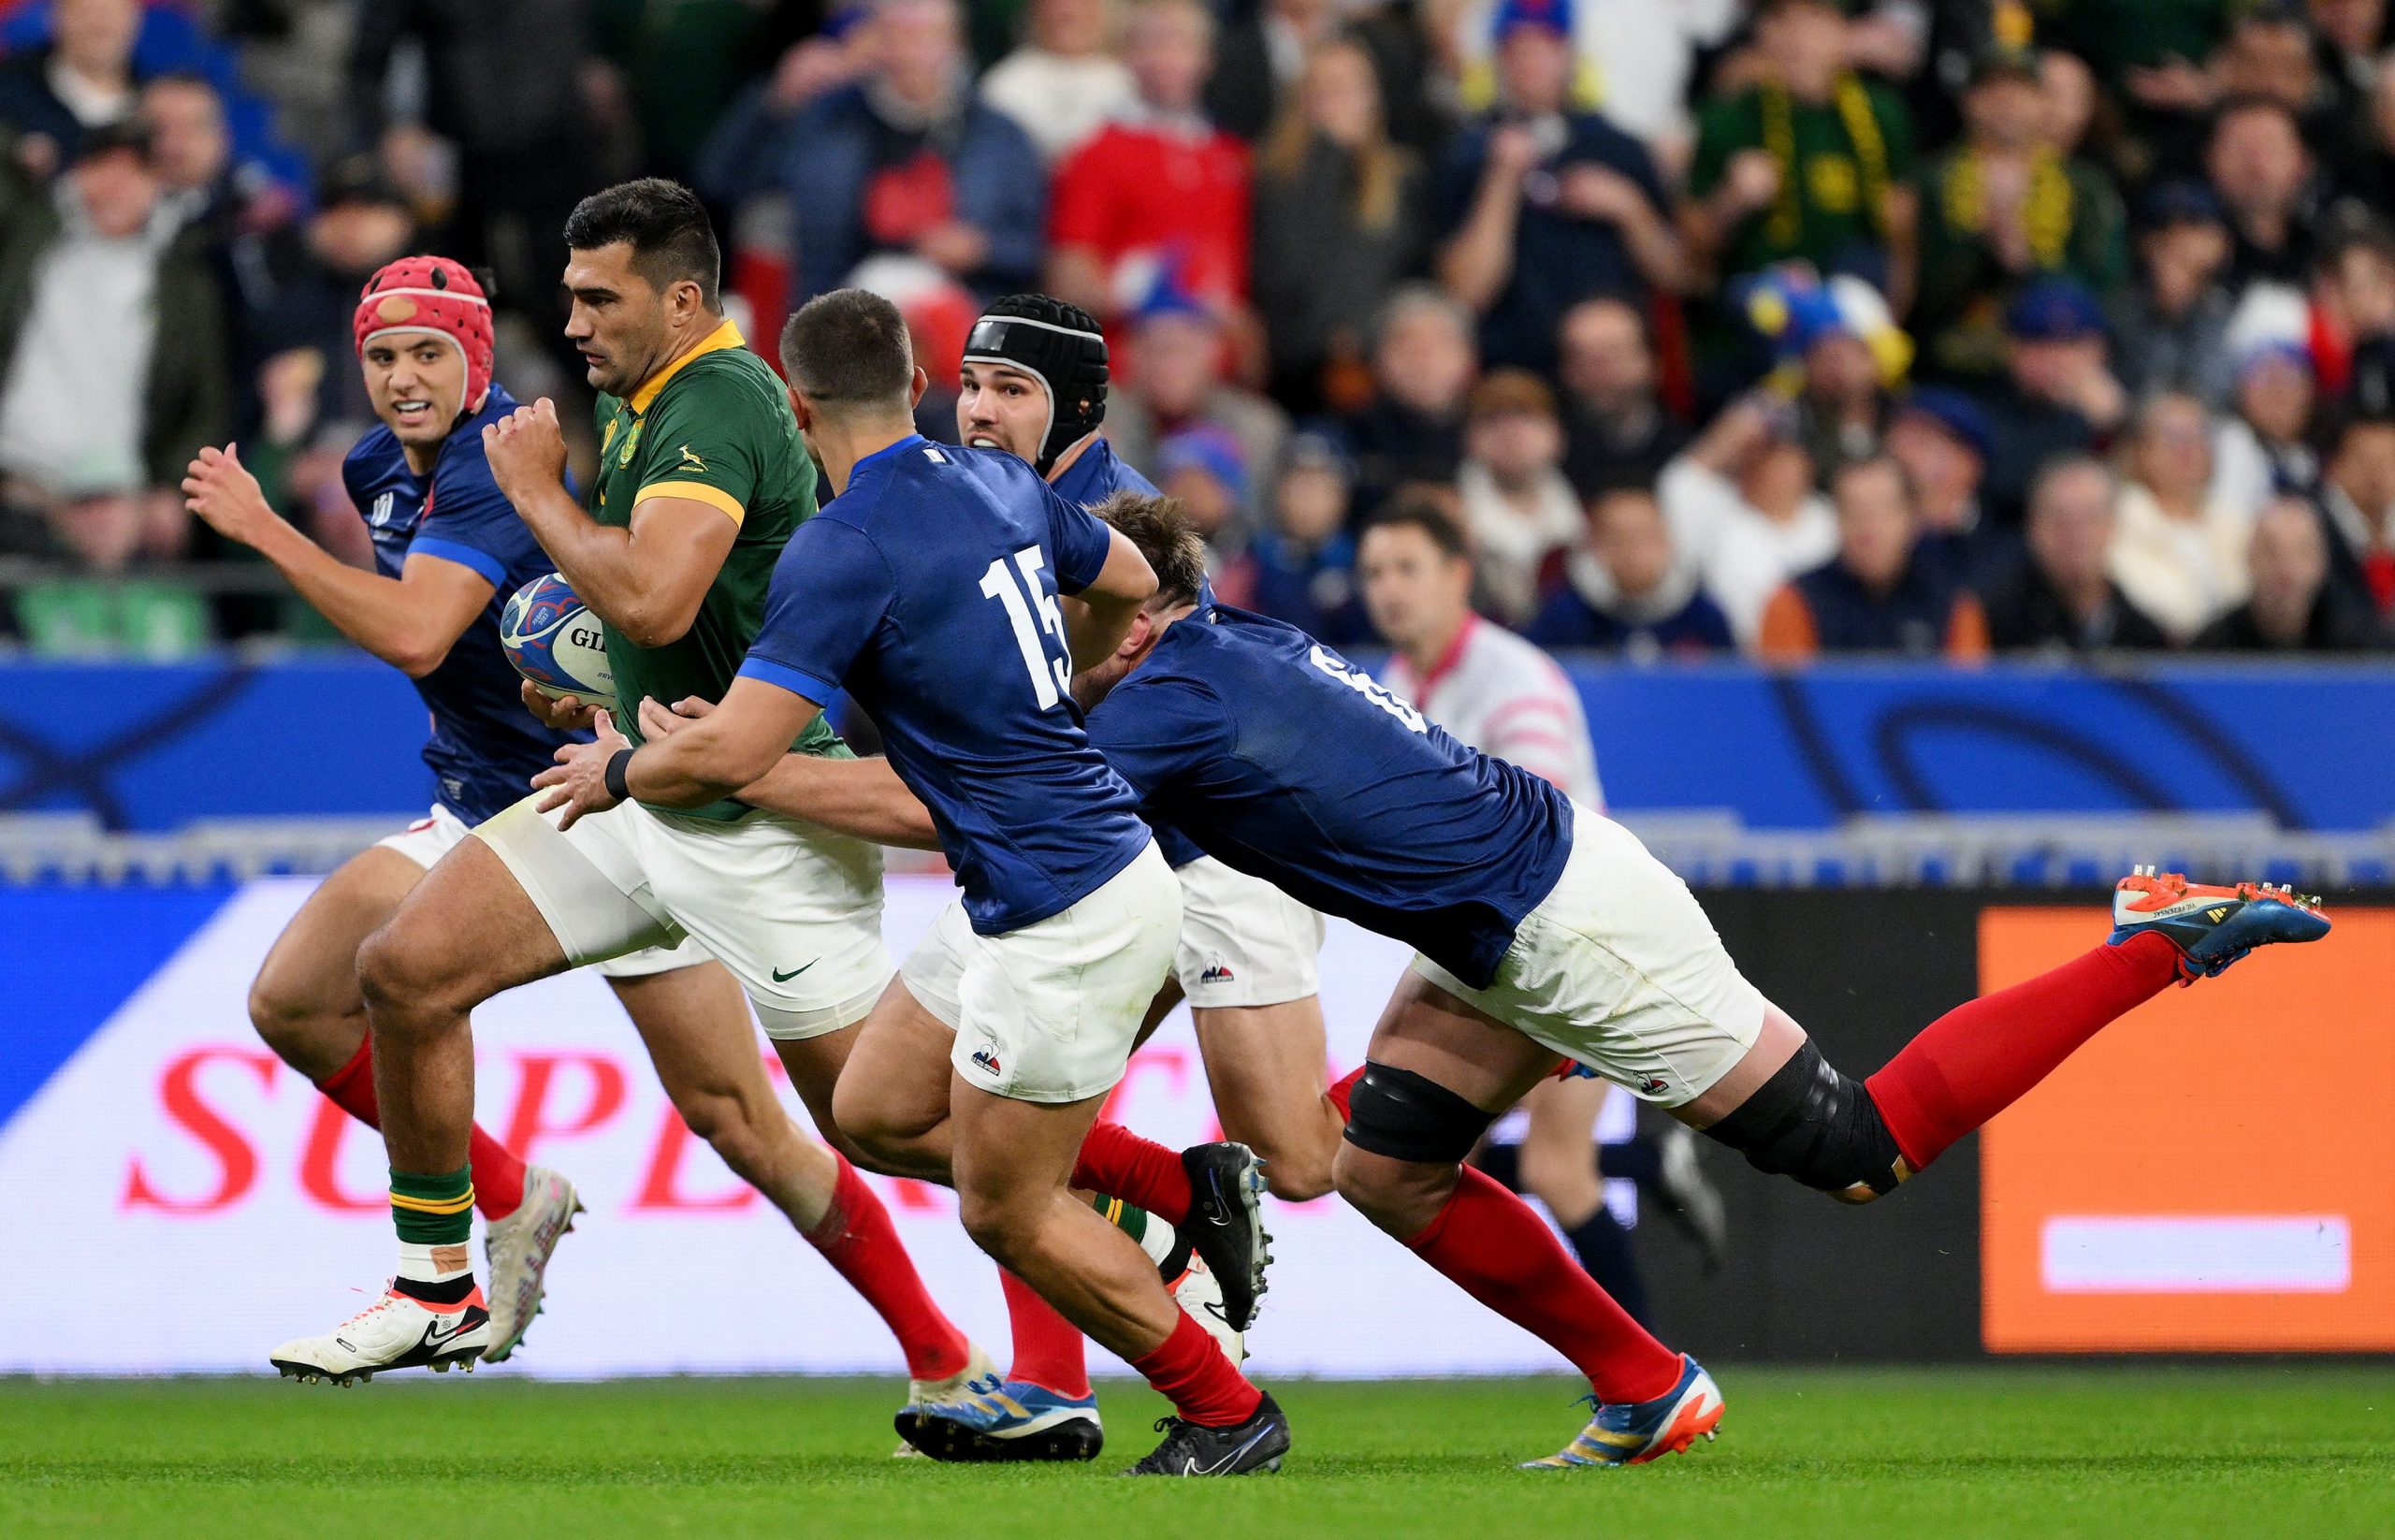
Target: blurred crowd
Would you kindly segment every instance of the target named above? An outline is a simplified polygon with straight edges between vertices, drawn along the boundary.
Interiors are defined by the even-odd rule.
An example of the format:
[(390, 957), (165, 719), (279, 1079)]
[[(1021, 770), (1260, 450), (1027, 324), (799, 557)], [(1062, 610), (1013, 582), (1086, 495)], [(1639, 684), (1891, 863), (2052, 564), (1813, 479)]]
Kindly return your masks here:
[(1824, 653), (2360, 652), (2387, 646), (2395, 600), (2395, 70), (2385, 0), (0, 0), (0, 559), (10, 571), (0, 624), (36, 650), (173, 653), (225, 637), (312, 633), (312, 618), (267, 585), (178, 580), (242, 568), (183, 512), (176, 485), (198, 445), (236, 440), (286, 516), (362, 559), (365, 533), (337, 468), (368, 418), (347, 321), (362, 277), (404, 250), (438, 249), (492, 274), (510, 388), (588, 406), (556, 300), (565, 214), (584, 194), (635, 173), (684, 179), (716, 209), (743, 324), (762, 342), (797, 301), (853, 283), (898, 300), (935, 378), (924, 431), (954, 438), (954, 359), (981, 300), (1039, 287), (1100, 315), (1114, 348), (1107, 434), (1208, 530), (1219, 593), (1348, 645), (1387, 640), (1423, 514), (1452, 530), (1476, 612), (1546, 647), (1800, 661)]

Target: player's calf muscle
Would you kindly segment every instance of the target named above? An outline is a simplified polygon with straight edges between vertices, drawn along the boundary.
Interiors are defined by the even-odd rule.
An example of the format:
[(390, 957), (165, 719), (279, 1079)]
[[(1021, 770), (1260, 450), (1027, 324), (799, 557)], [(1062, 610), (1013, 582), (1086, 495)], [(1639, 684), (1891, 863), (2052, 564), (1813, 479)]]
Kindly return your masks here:
[(1334, 1183), (1340, 1197), (1386, 1233), (1401, 1240), (1416, 1235), (1435, 1218), (1456, 1187), (1458, 1165), (1403, 1161), (1343, 1143), (1333, 1161)]
[(1262, 1158), (1270, 1192), (1285, 1201), (1308, 1201), (1332, 1191), (1332, 1164), (1343, 1118), (1318, 1087), (1325, 1072), (1324, 1032), (1317, 1005), (1310, 998), (1269, 1006), (1212, 1008), (1193, 1011), (1198, 1037), (1225, 1137), (1248, 1145)]

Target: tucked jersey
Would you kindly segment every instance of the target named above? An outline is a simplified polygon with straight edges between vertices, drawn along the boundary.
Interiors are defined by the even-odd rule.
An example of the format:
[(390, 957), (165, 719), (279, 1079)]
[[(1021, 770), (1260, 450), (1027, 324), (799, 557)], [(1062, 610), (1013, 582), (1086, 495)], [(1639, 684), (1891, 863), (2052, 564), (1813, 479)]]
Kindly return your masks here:
[[(794, 530), (816, 512), (817, 478), (779, 379), (730, 320), (624, 400), (602, 395), (596, 409), (602, 448), (589, 512), (602, 526), (627, 527), (639, 501), (653, 496), (689, 499), (714, 506), (738, 525), (738, 533), (686, 634), (660, 647), (642, 647), (607, 627), (607, 652), (621, 709), (616, 726), (635, 743), (642, 741), (637, 718), (642, 698), (721, 700), (761, 623), (776, 564)], [(820, 718), (793, 748), (800, 752), (846, 753), (838, 736)], [(740, 818), (750, 809), (727, 799), (683, 814), (718, 821)]]
[(858, 462), (847, 489), (793, 536), (777, 570), (763, 627), (740, 672), (822, 705), (845, 688), (881, 728), (891, 766), (928, 807), (977, 933), (1001, 935), (1065, 910), (1127, 866), (1151, 841), (1130, 790), (1089, 743), (1069, 692), (1070, 662), (1057, 595), (1080, 592), (1103, 570), (1112, 536), (1105, 524), (1053, 492), (1024, 461), (1008, 453), (942, 446), (913, 435)]
[(1087, 716), (1090, 739), (1139, 794), (1149, 816), (1175, 825), (1209, 855), (1272, 884), (1308, 905), (1410, 944), (1474, 988), (1489, 984), (1522, 920), (1555, 888), (1572, 846), (1573, 805), (1557, 788), (1520, 768), (1469, 748), (1342, 657), (1294, 628), (1244, 611), (1220, 606), (1169, 626), (1151, 654)]
[(380, 426), (358, 441), (344, 459), (341, 474), (350, 501), (369, 526), (377, 572), (396, 580), (412, 556), (437, 559), (466, 567), (492, 584), (492, 596), (434, 670), (413, 682), (429, 715), (431, 731), (421, 754), (436, 778), (436, 800), (469, 823), (480, 822), (529, 793), (530, 777), (552, 764), (555, 749), (571, 737), (539, 723), (521, 704), (518, 678), (500, 645), (500, 618), (505, 603), (518, 588), (552, 571), (552, 564), (494, 482), (485, 455), (481, 429), (514, 410), (517, 402), (494, 385), (482, 412), (456, 427), (444, 440), (428, 476), (416, 475), (389, 428)]

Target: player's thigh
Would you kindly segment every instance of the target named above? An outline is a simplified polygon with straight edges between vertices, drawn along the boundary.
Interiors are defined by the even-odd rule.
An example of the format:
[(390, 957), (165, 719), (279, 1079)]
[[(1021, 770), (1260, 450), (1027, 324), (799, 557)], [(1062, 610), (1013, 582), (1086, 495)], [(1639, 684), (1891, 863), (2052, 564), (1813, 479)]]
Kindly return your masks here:
[(1469, 985), (1433, 961), (1417, 955), (1412, 971), (1447, 994), (1590, 1068), (1642, 1099), (1671, 1109), (1694, 1100), (1731, 1071), (1757, 1042), (1765, 1011), (1763, 996), (1738, 971), (1691, 893), (1627, 830), (1585, 808), (1577, 810), (1572, 853), (1553, 892), (1517, 925), (1515, 940), (1487, 985)]
[(1313, 996), (1269, 1005), (1200, 1009), (1193, 1011), (1196, 1032), (1219, 1121), (1227, 1138), (1250, 1145), (1273, 1167), (1327, 1181), (1337, 1140), (1337, 1125), (1325, 1111), (1323, 1090), (1327, 1078), (1325, 1029), (1318, 998)]
[(387, 922), (425, 874), (425, 868), (400, 852), (377, 845), (344, 862), (312, 892), (271, 946), (250, 989), (250, 1010), (254, 1023), (281, 1055), (312, 1079), (321, 1080), (345, 1064), (363, 1039), (363, 999), (357, 980), (358, 951), (368, 937)]
[(898, 1159), (907, 1146), (929, 1136), (950, 1118), (950, 1058), (955, 1030), (919, 1003), (903, 979), (893, 980), (856, 1034), (832, 1097), (833, 1126), (882, 1163)]
[(876, 1004), (893, 971), (881, 937), (882, 877), (879, 850), (863, 842), (760, 812), (733, 823), (694, 819), (629, 805), (619, 809), (656, 903), (676, 924), (727, 966), (748, 996), (767, 1035), (777, 1039), (833, 1032), (860, 1023)]
[(1542, 1082), (1525, 1096), (1521, 1105), (1528, 1115), (1518, 1155), (1521, 1184), (1554, 1204), (1557, 1197), (1579, 1202), (1594, 1201), (1600, 1192), (1594, 1127), (1606, 1097), (1616, 1090), (1605, 1081), (1576, 1077)]
[(1493, 1116), (1511, 1108), (1558, 1067), (1558, 1053), (1415, 972), (1401, 977), (1372, 1035), (1367, 1054), (1370, 1063), (1417, 1074)]
[(727, 969), (711, 961), (662, 972), (607, 980), (641, 1036), (661, 1084), (694, 1132), (710, 1139), (733, 1120), (751, 1121), (779, 1111), (761, 1057), (746, 997)]
[(1701, 1096), (1669, 1111), (1673, 1116), (1691, 1128), (1706, 1129), (1738, 1108), (1802, 1049), (1808, 1038), (1804, 1028), (1779, 1006), (1766, 1000), (1762, 1026), (1755, 1041), (1733, 1068)]
[(846, 1145), (835, 1117), (834, 1099), (838, 1082), (861, 1038), (863, 1023), (803, 1038), (780, 1038), (768, 1040), (819, 1132), (827, 1139)]
[(1030, 1102), (985, 1091), (961, 1075), (952, 1082), (951, 1094), (954, 1128), (953, 1184), (958, 1195), (961, 1221), (983, 1249), (1005, 1256), (1012, 1228), (1030, 1219), (1068, 1186), (1078, 1154), (1104, 1102), (1103, 1094), (1070, 1102)]
[(631, 805), (579, 819), (569, 830), (557, 828), (557, 815), (541, 813), (530, 795), (475, 827), (467, 845), (487, 860), (476, 864), (499, 868), (524, 907), (528, 907), (567, 966), (606, 963), (648, 950), (678, 948), (687, 937), (657, 898), (646, 870)]
[(569, 961), (545, 918), (505, 862), (480, 839), (466, 839), (432, 867), (359, 952), (359, 981), (375, 1013), (378, 1032), (407, 1020), (462, 1013), (501, 991), (563, 971)]

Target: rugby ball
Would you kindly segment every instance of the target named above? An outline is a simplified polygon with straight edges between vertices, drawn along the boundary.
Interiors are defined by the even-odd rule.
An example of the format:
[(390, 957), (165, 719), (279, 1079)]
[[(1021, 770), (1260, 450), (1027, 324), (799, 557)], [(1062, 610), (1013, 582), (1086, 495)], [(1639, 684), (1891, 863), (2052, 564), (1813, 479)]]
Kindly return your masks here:
[(552, 698), (573, 696), (587, 703), (616, 708), (615, 690), (602, 622), (585, 606), (561, 574), (552, 574), (529, 582), (510, 598), (501, 616), (501, 641), (509, 661), (523, 677)]

